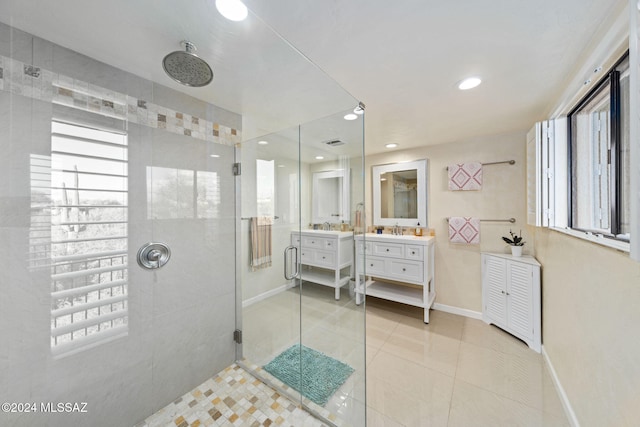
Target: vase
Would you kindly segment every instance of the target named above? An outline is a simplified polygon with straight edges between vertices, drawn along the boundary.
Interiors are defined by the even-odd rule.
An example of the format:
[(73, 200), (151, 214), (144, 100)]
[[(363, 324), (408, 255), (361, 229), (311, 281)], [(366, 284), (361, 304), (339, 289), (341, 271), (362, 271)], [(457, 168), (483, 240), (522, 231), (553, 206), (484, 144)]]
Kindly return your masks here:
[(512, 256), (517, 257), (521, 257), (522, 255), (523, 246), (511, 246), (511, 248)]

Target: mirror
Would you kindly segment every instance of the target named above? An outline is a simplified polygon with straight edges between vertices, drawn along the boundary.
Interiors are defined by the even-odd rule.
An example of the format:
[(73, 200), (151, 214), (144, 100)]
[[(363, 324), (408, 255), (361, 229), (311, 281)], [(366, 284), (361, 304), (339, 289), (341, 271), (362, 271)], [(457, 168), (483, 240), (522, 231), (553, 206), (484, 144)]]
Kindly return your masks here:
[(418, 161), (372, 166), (374, 225), (392, 226), (396, 224), (402, 226), (416, 226), (419, 222), (421, 226), (427, 227), (427, 160), (418, 160)]
[(350, 186), (349, 181), (350, 169), (340, 169), (337, 170), (317, 172), (313, 173), (312, 202), (312, 223), (319, 224), (326, 222), (333, 223), (350, 222), (350, 201), (349, 192)]

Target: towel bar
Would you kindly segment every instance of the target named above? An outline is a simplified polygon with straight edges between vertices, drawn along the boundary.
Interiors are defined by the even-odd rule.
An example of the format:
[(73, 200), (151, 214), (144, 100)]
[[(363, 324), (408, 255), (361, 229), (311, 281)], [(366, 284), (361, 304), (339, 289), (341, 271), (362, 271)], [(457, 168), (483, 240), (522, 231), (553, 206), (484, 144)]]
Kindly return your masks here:
[[(508, 160), (506, 161), (500, 161), (494, 162), (480, 163), (484, 166), (489, 165), (501, 164), (505, 164), (507, 163), (511, 165), (515, 164), (517, 162), (514, 160)], [(446, 167), (446, 171), (447, 170), (450, 168)]]
[[(241, 220), (249, 220), (252, 218), (250, 217), (241, 217)], [(275, 220), (279, 219), (279, 216), (274, 216), (273, 219)]]
[[(517, 219), (513, 218), (509, 218), (507, 219), (480, 219), (481, 222), (506, 222), (515, 223)], [(445, 218), (447, 222), (449, 221), (449, 217), (447, 217)]]

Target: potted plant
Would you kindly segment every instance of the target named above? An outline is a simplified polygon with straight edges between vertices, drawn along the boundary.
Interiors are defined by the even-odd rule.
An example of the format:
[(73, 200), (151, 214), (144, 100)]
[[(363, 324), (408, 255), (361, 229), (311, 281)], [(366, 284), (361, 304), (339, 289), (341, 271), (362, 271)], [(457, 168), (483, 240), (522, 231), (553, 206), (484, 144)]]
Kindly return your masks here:
[(501, 237), (505, 242), (511, 246), (511, 251), (513, 256), (518, 256), (516, 257), (522, 256), (522, 249), (525, 243), (521, 235), (522, 233), (520, 230), (520, 235), (514, 234), (511, 229), (509, 232), (510, 237)]

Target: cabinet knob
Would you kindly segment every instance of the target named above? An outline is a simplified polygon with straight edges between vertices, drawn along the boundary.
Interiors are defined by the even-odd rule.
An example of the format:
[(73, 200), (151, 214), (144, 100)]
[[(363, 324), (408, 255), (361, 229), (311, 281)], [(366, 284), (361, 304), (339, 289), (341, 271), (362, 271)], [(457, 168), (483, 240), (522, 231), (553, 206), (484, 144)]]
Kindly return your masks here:
[(386, 251), (389, 252), (389, 249), (387, 247)]
[(322, 259), (325, 259), (327, 257), (323, 256)]
[(371, 264), (369, 265), (372, 267), (375, 265)]
[(413, 255), (415, 255), (415, 252), (413, 251), (410, 253)]
[(503, 290), (501, 290), (501, 293), (503, 294), (507, 293)]
[(406, 270), (406, 268), (403, 268), (402, 271), (405, 272)]

